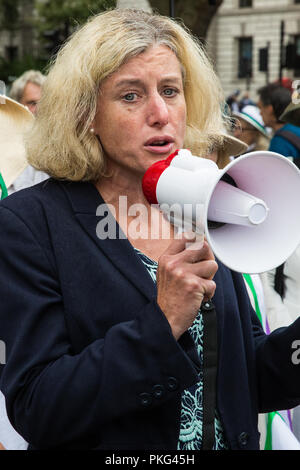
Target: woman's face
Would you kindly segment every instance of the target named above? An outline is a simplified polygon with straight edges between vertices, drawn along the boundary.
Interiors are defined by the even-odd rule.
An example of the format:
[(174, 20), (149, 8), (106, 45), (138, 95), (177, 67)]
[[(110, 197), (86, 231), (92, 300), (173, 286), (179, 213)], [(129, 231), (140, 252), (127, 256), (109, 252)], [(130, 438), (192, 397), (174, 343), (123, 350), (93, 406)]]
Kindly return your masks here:
[(164, 159), (177, 149), (182, 148), (185, 134), (186, 120), (186, 106), (184, 94), (181, 67), (176, 55), (166, 46), (157, 45), (134, 57), (101, 83), (96, 116), (94, 122), (94, 130), (101, 142), (109, 170), (141, 175), (156, 161)]

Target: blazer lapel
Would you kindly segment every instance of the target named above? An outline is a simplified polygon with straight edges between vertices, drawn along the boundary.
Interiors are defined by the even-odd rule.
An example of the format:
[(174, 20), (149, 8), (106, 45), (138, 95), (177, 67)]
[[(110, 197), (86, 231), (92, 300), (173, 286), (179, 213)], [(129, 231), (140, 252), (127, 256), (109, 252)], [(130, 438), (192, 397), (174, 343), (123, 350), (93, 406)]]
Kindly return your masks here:
[[(63, 182), (60, 183), (70, 202), (75, 215), (82, 227), (106, 256), (124, 276), (151, 301), (156, 294), (156, 287), (135, 251), (133, 247), (122, 231), (109, 208), (93, 184), (88, 182)], [(105, 236), (104, 229), (105, 227), (108, 235)]]

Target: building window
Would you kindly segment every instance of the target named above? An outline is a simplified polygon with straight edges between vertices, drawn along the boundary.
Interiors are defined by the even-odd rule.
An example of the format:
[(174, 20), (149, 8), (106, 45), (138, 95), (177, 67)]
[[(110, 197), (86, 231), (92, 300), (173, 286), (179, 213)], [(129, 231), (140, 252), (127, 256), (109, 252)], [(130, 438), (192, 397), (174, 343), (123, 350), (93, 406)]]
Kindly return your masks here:
[(295, 36), (295, 37), (296, 53), (296, 57), (297, 55), (299, 59), (300, 55), (300, 35), (299, 35)]
[(5, 49), (5, 55), (6, 59), (10, 62), (13, 62), (16, 58), (17, 60), (18, 54), (18, 47), (16, 46), (6, 46)]
[(289, 42), (286, 46), (285, 49), (285, 56), (284, 67), (291, 70), (295, 70), (294, 71), (295, 76), (298, 76), (300, 73), (300, 35), (295, 35)]
[(252, 75), (252, 63), (253, 51), (252, 53), (253, 46), (252, 41), (252, 37), (243, 38), (238, 39), (239, 44), (238, 45), (238, 78), (250, 78)]
[(252, 7), (252, 0), (239, 0), (239, 7), (241, 8), (248, 7)]
[[(296, 77), (300, 75), (300, 35), (296, 35), (298, 36), (295, 36), (295, 72), (294, 72)], [(300, 1), (298, 2), (299, 4), (300, 2)]]

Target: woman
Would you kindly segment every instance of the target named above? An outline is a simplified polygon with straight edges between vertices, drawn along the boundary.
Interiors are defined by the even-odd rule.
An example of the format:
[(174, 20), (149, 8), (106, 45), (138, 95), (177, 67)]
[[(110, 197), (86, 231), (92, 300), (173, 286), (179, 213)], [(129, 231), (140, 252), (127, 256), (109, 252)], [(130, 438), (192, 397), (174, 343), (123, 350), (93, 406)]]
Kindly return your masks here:
[(199, 155), (205, 155), (218, 142), (223, 143), (222, 97), (218, 81), (203, 51), (186, 30), (170, 19), (138, 11), (114, 10), (94, 17), (70, 39), (60, 52), (47, 78), (34, 129), (28, 139), (28, 159), (31, 164), (53, 176), (48, 181), (7, 198), (0, 206), (2, 237), (0, 261), (3, 275), (0, 292), (3, 303), (0, 315), (1, 333), (7, 345), (7, 361), (1, 379), (1, 388), (6, 398), (8, 414), (12, 423), (32, 448), (105, 449), (202, 449), (203, 419), (202, 386), (203, 310), (212, 311), (209, 299), (213, 298), (218, 316), (219, 357), (217, 399), (214, 424), (214, 449), (258, 449), (257, 410), (278, 407), (298, 402), (300, 393), (293, 364), (290, 360), (290, 343), (299, 333), (299, 322), (269, 338), (265, 336), (250, 306), (241, 276), (216, 263), (207, 243), (197, 245), (194, 234), (186, 233), (180, 237), (155, 208), (151, 210), (140, 188), (143, 174), (152, 163), (167, 157), (177, 148), (187, 147)]

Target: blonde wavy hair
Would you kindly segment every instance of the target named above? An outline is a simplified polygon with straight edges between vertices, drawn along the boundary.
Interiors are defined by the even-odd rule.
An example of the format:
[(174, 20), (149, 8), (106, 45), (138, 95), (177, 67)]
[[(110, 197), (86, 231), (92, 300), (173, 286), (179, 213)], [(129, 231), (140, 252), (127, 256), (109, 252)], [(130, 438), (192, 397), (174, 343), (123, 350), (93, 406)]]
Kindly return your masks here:
[(184, 90), (187, 108), (187, 126), (184, 146), (199, 156), (205, 155), (217, 143), (221, 146), (223, 138), (224, 119), (221, 111), (224, 100), (220, 83), (202, 46), (185, 27), (170, 18), (140, 10), (116, 9), (91, 17), (85, 25), (75, 32), (61, 49), (51, 65), (44, 87), (35, 122), (26, 140), (27, 158), (31, 165), (57, 179), (65, 179), (75, 181), (96, 181), (101, 175), (105, 175), (105, 158), (99, 141), (89, 130), (96, 113), (100, 85), (103, 80), (116, 71), (125, 62), (156, 44), (168, 46), (176, 55), (182, 66), (184, 82)]

